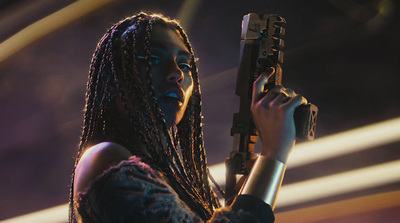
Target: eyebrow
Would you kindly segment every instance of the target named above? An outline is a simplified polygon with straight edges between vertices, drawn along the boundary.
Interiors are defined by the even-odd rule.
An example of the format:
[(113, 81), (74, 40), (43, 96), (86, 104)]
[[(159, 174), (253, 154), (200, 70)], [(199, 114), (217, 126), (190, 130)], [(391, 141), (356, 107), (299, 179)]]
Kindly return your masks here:
[[(167, 52), (167, 50), (164, 46), (160, 45), (152, 45), (150, 48), (150, 50), (159, 50), (163, 51), (163, 53)], [(190, 58), (192, 57), (192, 54), (186, 50), (180, 49), (177, 54), (179, 56), (186, 56)]]

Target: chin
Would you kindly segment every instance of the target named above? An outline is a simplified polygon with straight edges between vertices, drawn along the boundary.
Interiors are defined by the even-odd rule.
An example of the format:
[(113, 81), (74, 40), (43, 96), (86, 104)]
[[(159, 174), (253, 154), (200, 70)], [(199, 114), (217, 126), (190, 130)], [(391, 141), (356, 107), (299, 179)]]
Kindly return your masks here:
[(164, 119), (167, 126), (169, 128), (178, 124), (181, 120), (183, 116), (184, 112), (180, 111), (182, 110), (170, 109), (166, 109), (162, 107), (161, 106), (161, 110), (164, 114)]
[(170, 115), (165, 114), (164, 117), (165, 122), (167, 127), (169, 128), (178, 124), (180, 120), (180, 118), (179, 118), (175, 115), (172, 116)]
[(176, 125), (178, 125), (174, 122), (173, 122), (165, 120), (165, 121), (167, 128), (170, 128)]

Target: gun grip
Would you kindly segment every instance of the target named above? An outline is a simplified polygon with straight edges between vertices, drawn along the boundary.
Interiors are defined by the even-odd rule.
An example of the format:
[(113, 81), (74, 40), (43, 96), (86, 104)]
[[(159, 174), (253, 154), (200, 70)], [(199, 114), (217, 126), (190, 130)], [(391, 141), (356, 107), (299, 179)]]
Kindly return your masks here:
[(296, 130), (296, 137), (300, 139), (309, 140), (313, 140), (315, 136), (317, 117), (318, 111), (318, 107), (314, 105), (309, 103), (310, 104), (301, 105), (295, 110), (294, 114), (294, 118)]

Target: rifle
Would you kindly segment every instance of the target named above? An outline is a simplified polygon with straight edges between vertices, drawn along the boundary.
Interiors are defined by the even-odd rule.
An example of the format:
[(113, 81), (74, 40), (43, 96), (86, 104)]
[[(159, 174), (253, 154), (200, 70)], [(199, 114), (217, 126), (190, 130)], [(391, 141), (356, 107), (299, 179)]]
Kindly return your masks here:
[[(240, 97), (240, 103), (239, 112), (234, 113), (231, 131), (231, 136), (233, 136), (233, 149), (225, 163), (226, 165), (226, 182), (225, 199), (226, 205), (230, 204), (238, 191), (234, 186), (237, 186), (236, 177), (238, 174), (243, 175), (248, 175), (251, 169), (251, 165), (247, 165), (248, 161), (255, 160), (258, 155), (254, 151), (254, 147), (257, 140), (258, 134), (253, 121), (250, 109), (252, 100), (252, 91), (253, 83), (261, 73), (269, 67), (275, 67), (275, 74), (268, 81), (264, 89), (270, 89), (277, 85), (282, 85), (282, 72), (281, 65), (283, 62), (283, 54), (285, 30), (285, 19), (275, 14), (266, 14), (262, 15), (253, 13), (249, 13), (243, 17), (240, 47), (240, 62), (237, 76), (236, 89), (235, 93)], [(296, 137), (300, 139), (313, 140), (315, 135), (316, 124), (318, 109), (315, 105), (309, 103), (305, 105), (300, 105), (295, 111), (294, 115), (296, 130)]]

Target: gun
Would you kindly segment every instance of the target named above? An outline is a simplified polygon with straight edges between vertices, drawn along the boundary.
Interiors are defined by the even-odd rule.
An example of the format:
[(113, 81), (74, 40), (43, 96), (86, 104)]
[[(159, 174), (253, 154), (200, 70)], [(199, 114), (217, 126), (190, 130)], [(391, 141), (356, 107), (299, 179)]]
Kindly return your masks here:
[[(238, 191), (234, 186), (237, 186), (236, 177), (238, 174), (243, 175), (248, 175), (251, 169), (246, 163), (250, 160), (255, 160), (258, 155), (254, 151), (254, 147), (257, 140), (258, 134), (253, 121), (250, 109), (252, 98), (252, 89), (253, 83), (261, 73), (269, 67), (275, 67), (275, 74), (268, 81), (264, 89), (270, 89), (277, 85), (282, 85), (282, 74), (283, 54), (285, 30), (284, 26), (286, 22), (284, 18), (274, 14), (263, 14), (249, 13), (243, 17), (240, 47), (240, 60), (237, 78), (235, 94), (240, 97), (240, 101), (239, 112), (233, 114), (233, 124), (231, 130), (231, 136), (233, 136), (233, 149), (225, 163), (226, 165), (226, 178), (225, 201), (226, 205), (230, 204)], [(296, 137), (300, 139), (313, 140), (315, 135), (316, 124), (318, 109), (314, 104), (308, 104), (299, 106), (295, 111), (294, 115), (296, 130)]]

